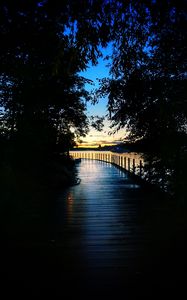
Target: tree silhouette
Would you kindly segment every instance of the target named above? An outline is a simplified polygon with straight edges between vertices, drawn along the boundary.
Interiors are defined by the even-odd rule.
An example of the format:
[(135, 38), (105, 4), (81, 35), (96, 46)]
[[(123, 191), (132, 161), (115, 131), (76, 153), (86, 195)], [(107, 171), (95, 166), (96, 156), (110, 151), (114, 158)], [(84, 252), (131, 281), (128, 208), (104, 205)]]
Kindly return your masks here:
[[(180, 1), (178, 4), (173, 1), (158, 1), (149, 2), (145, 1), (118, 1), (118, 8), (113, 17), (113, 28), (114, 50), (112, 55), (111, 74), (111, 78), (101, 80), (100, 95), (108, 95), (108, 103), (109, 117), (114, 127), (118, 129), (125, 127), (129, 132), (129, 139), (135, 141), (139, 140), (144, 146), (143, 151), (149, 151), (146, 159), (151, 167), (152, 181), (158, 183), (162, 182), (162, 187), (167, 188), (171, 184), (170, 188), (173, 192), (174, 187), (173, 182), (175, 176), (175, 183), (184, 182), (185, 174), (184, 168), (185, 164), (185, 157), (187, 113), (187, 107), (185, 99), (186, 91), (186, 35), (185, 31), (186, 17), (185, 5), (186, 1)], [(180, 172), (176, 175), (177, 164), (180, 164)]]
[[(75, 1), (64, 1), (63, 3), (48, 1), (30, 1), (26, 3), (22, 1), (2, 1), (0, 7), (0, 13), (1, 19), (0, 23), (2, 47), (0, 51), (0, 61), (1, 65), (0, 76), (0, 84), (1, 96), (0, 105), (4, 108), (5, 112), (3, 117), (6, 121), (6, 125), (8, 132), (8, 138), (16, 141), (23, 149), (30, 147), (37, 152), (39, 147), (43, 150), (52, 148), (65, 137), (64, 143), (66, 143), (67, 131), (70, 138), (77, 137), (85, 134), (88, 129), (88, 121), (85, 111), (86, 107), (85, 102), (91, 100), (91, 97), (84, 87), (85, 83), (91, 81), (79, 76), (79, 72), (86, 69), (88, 61), (91, 60), (95, 64), (100, 54), (97, 46), (101, 43), (100, 33), (97, 38), (98, 31), (102, 31), (98, 23), (101, 16), (97, 16), (97, 9), (94, 5), (90, 8), (90, 1), (83, 1), (83, 6), (77, 5)], [(104, 46), (106, 37), (103, 34), (102, 42)], [(100, 14), (103, 12), (100, 5)], [(92, 11), (92, 19), (89, 18)], [(70, 134), (71, 130), (74, 134)], [(84, 13), (87, 11), (88, 15)]]
[[(187, 105), (185, 100), (186, 88), (186, 36), (185, 29), (186, 21), (185, 0), (179, 2), (158, 0), (154, 1), (115, 1), (111, 0), (93, 1), (53, 1), (49, 0), (43, 1), (18, 1), (3, 0), (0, 5), (0, 36), (1, 40), (0, 57), (0, 85), (1, 97), (0, 104), (3, 108), (3, 114), (1, 118), (1, 131), (10, 141), (14, 141), (25, 150), (31, 149), (31, 153), (53, 151), (61, 148), (67, 152), (67, 145), (72, 145), (74, 137), (84, 135), (88, 129), (88, 121), (85, 111), (85, 102), (92, 100), (92, 96), (86, 91), (84, 86), (87, 80), (79, 75), (79, 72), (86, 69), (88, 62), (95, 64), (101, 55), (100, 46), (105, 47), (109, 42), (113, 42), (112, 62), (110, 72), (111, 78), (102, 80), (98, 95), (108, 95), (108, 105), (109, 117), (116, 128), (126, 127), (129, 131), (129, 139), (138, 140), (145, 146), (143, 150), (149, 152), (147, 159), (153, 167), (152, 172), (153, 181), (160, 182), (161, 177), (163, 187), (171, 185), (171, 190), (180, 182), (184, 174), (185, 161)], [(93, 126), (101, 128), (101, 120), (97, 120)]]

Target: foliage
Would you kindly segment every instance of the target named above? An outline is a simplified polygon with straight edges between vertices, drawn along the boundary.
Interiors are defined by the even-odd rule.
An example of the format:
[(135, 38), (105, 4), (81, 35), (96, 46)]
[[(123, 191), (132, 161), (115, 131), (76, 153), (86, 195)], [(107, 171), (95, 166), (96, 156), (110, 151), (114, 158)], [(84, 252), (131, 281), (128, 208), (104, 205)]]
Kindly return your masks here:
[(72, 145), (74, 138), (85, 134), (88, 130), (88, 120), (85, 114), (86, 106), (86, 101), (91, 100), (91, 95), (85, 90), (84, 86), (89, 80), (79, 76), (79, 72), (86, 69), (87, 64), (91, 59), (94, 65), (100, 55), (98, 44), (106, 45), (106, 37), (102, 33), (101, 22), (102, 14), (101, 3), (98, 7), (91, 1), (83, 1), (81, 6), (75, 1), (54, 1), (18, 1), (1, 1), (0, 8), (0, 34), (2, 46), (0, 50), (0, 87), (1, 95), (0, 104), (4, 109), (3, 123), (7, 130), (9, 140), (15, 140), (25, 151), (25, 147), (35, 145), (37, 151), (38, 147), (42, 147), (42, 150), (51, 148), (60, 143), (64, 149)]
[(144, 144), (144, 152), (147, 152), (146, 158), (149, 168), (149, 176), (151, 173), (151, 182), (156, 182), (163, 187), (172, 191), (177, 184), (182, 181), (184, 184), (185, 172), (184, 168), (177, 174), (178, 169), (177, 165), (181, 159), (180, 166), (185, 165), (186, 140), (187, 132), (186, 73), (186, 13), (185, 8), (186, 1), (180, 1), (176, 4), (175, 1), (158, 1), (118, 1), (118, 8), (113, 17), (113, 26), (112, 30), (114, 42), (113, 47), (112, 62), (110, 71), (111, 78), (101, 80), (99, 95), (108, 95), (108, 102), (109, 118), (112, 122), (113, 127), (118, 129), (125, 127), (129, 133), (129, 140), (134, 141), (142, 140), (142, 144)]
[[(84, 84), (89, 81), (80, 76), (79, 72), (86, 69), (88, 62), (95, 64), (101, 55), (100, 46), (105, 47), (109, 42), (113, 42), (112, 61), (110, 71), (110, 78), (106, 78), (101, 81), (101, 86), (98, 92), (99, 96), (108, 95), (108, 115), (115, 129), (125, 127), (129, 133), (129, 139), (133, 141), (141, 140), (147, 154), (147, 161), (154, 166), (151, 170), (153, 181), (162, 182), (163, 187), (168, 186), (172, 190), (177, 186), (185, 172), (183, 167), (179, 170), (177, 166), (179, 160), (180, 166), (185, 166), (186, 152), (187, 107), (185, 98), (186, 92), (186, 13), (185, 8), (186, 0), (176, 2), (172, 0), (139, 1), (89, 0), (42, 1), (2, 0), (0, 4), (0, 36), (1, 40), (0, 57), (0, 106), (4, 108), (1, 118), (1, 136), (8, 138), (11, 143), (14, 141), (25, 150), (31, 149), (30, 153), (37, 152), (40, 147), (41, 152), (58, 150), (66, 153), (73, 144), (74, 137), (84, 136), (88, 130), (89, 123), (85, 113), (86, 101), (96, 101), (85, 89)], [(101, 130), (102, 120), (91, 119), (92, 126)]]

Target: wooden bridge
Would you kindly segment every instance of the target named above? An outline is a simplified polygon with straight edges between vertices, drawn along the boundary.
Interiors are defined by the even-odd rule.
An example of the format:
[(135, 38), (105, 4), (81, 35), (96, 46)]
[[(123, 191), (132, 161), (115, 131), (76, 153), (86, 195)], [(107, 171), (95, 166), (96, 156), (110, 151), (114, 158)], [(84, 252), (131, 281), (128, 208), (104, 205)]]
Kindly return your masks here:
[[(6, 294), (10, 291), (15, 294), (22, 295), (32, 294), (33, 298), (37, 295), (46, 296), (52, 299), (79, 298), (83, 300), (100, 299), (153, 299), (162, 296), (168, 299), (177, 291), (177, 299), (183, 299), (183, 290), (186, 294), (186, 275), (187, 265), (185, 241), (187, 236), (185, 230), (180, 232), (175, 224), (175, 211), (163, 194), (156, 192), (128, 174), (133, 173), (139, 176), (144, 177), (144, 163), (141, 155), (134, 153), (115, 153), (104, 151), (71, 151), (72, 158), (83, 158), (82, 162), (77, 165), (77, 175), (81, 180), (80, 184), (71, 186), (54, 193), (48, 190), (34, 190), (26, 188), (13, 190), (11, 201), (6, 198), (7, 206), (12, 211), (5, 214), (2, 238), (1, 284)], [(23, 215), (17, 213), (15, 203), (22, 204), (24, 211)], [(34, 198), (36, 209), (29, 207)], [(40, 206), (43, 213), (45, 207), (44, 217), (40, 216)]]
[(133, 174), (141, 177), (142, 179), (145, 175), (144, 170), (144, 164), (143, 155), (138, 153), (133, 152), (129, 153), (116, 153), (108, 151), (70, 151), (70, 154), (72, 158), (76, 159), (80, 158), (87, 159), (103, 161), (113, 164)]
[[(54, 239), (57, 253), (60, 258), (59, 268), (59, 287), (64, 283), (63, 288), (71, 296), (70, 292), (75, 296), (79, 295), (81, 299), (120, 299), (122, 294), (124, 299), (135, 299), (142, 296), (149, 296), (156, 292), (160, 295), (163, 291), (170, 292), (182, 287), (181, 263), (178, 263), (178, 254), (175, 248), (170, 249), (170, 244), (177, 240), (175, 236), (170, 239), (173, 234), (172, 229), (173, 219), (168, 217), (170, 213), (162, 204), (164, 200), (161, 194), (150, 189), (122, 170), (126, 169), (140, 175), (143, 164), (139, 155), (126, 153), (122, 154), (102, 151), (72, 151), (71, 155), (75, 158), (83, 158), (82, 162), (77, 165), (77, 174), (81, 181), (79, 185), (72, 186), (59, 196), (56, 219), (58, 231)], [(120, 167), (115, 169), (114, 164)], [(73, 290), (70, 288), (73, 282)]]

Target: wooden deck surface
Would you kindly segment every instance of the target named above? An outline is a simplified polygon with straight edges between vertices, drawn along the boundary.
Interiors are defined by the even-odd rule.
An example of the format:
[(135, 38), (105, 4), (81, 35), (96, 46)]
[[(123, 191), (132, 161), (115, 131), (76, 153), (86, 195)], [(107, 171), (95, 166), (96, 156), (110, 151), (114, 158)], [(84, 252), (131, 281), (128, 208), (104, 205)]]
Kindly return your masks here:
[[(84, 296), (86, 291), (94, 298), (102, 295), (105, 297), (113, 295), (117, 297), (122, 293), (127, 296), (138, 293), (144, 295), (148, 295), (152, 291), (161, 289), (167, 291), (168, 287), (172, 290), (176, 281), (173, 276), (177, 277), (173, 268), (175, 267), (175, 261), (170, 266), (170, 258), (176, 259), (173, 255), (173, 250), (170, 249), (170, 245), (162, 243), (164, 236), (164, 230), (168, 235), (168, 228), (158, 228), (157, 236), (155, 236), (155, 227), (152, 228), (149, 220), (151, 211), (150, 205), (153, 206), (152, 215), (156, 214), (156, 208), (155, 203), (160, 201), (153, 191), (145, 189), (130, 179), (126, 173), (111, 165), (100, 161), (82, 160), (78, 167), (78, 175), (81, 180), (80, 185), (74, 186), (67, 190), (65, 194), (61, 195), (58, 199), (57, 212), (57, 227), (55, 240), (58, 257), (63, 258), (60, 267), (62, 270), (62, 274), (65, 278), (66, 285), (71, 287), (71, 282), (75, 283), (72, 292), (76, 291)], [(172, 252), (171, 257), (169, 253), (164, 253), (166, 245), (168, 251)], [(159, 230), (163, 231), (161, 237)]]
[[(168, 208), (168, 204), (164, 204), (162, 195), (149, 188), (141, 186), (137, 183), (124, 172), (110, 164), (99, 161), (83, 160), (77, 166), (78, 176), (81, 180), (81, 184), (70, 187), (65, 192), (59, 192), (57, 199), (54, 203), (54, 209), (51, 213), (51, 218), (46, 225), (48, 233), (44, 237), (44, 230), (37, 229), (43, 224), (36, 224), (35, 229), (31, 228), (31, 233), (28, 232), (28, 228), (18, 224), (18, 219), (10, 221), (17, 223), (23, 232), (19, 242), (17, 233), (12, 237), (3, 238), (1, 261), (1, 288), (4, 287), (6, 293), (11, 292), (15, 295), (25, 294), (26, 299), (29, 293), (33, 298), (47, 296), (53, 299), (72, 299), (80, 297), (80, 299), (137, 299), (142, 296), (152, 300), (157, 294), (157, 299), (162, 296), (167, 298), (177, 291), (178, 299), (186, 285), (186, 248), (184, 244), (186, 239), (185, 231), (178, 231), (172, 214)], [(13, 222), (10, 227), (12, 232), (14, 226)], [(23, 225), (27, 217), (25, 215)]]

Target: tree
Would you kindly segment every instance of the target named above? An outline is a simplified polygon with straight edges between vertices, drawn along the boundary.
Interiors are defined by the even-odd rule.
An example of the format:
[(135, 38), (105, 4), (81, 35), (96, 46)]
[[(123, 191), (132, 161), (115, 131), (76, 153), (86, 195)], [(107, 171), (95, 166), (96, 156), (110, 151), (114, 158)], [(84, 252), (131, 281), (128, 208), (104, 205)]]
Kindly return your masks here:
[(173, 182), (175, 176), (176, 183), (179, 183), (184, 175), (184, 171), (177, 174), (177, 160), (183, 157), (181, 165), (185, 165), (184, 160), (184, 153), (186, 139), (187, 113), (187, 107), (185, 99), (186, 91), (186, 35), (185, 31), (186, 17), (185, 5), (187, 1), (180, 1), (176, 4), (175, 1), (125, 1), (118, 1), (118, 8), (113, 17), (113, 26), (112, 30), (114, 42), (111, 69), (110, 73), (112, 78), (101, 80), (100, 95), (108, 95), (108, 103), (109, 117), (113, 124), (118, 129), (125, 126), (129, 132), (129, 139), (134, 141), (142, 140), (145, 146), (144, 151), (148, 151), (147, 160), (152, 167), (152, 181), (162, 185), (162, 187), (173, 191), (174, 187)]
[[(64, 139), (64, 143), (74, 136), (84, 135), (88, 129), (88, 120), (85, 114), (85, 102), (91, 100), (89, 93), (84, 89), (85, 79), (79, 76), (79, 72), (86, 69), (87, 63), (91, 60), (94, 65), (100, 55), (99, 46), (106, 46), (108, 42), (113, 41), (113, 50), (110, 74), (111, 78), (102, 80), (100, 94), (108, 95), (108, 105), (109, 117), (117, 128), (126, 127), (129, 131), (129, 138), (133, 140), (142, 140), (149, 150), (149, 162), (154, 161), (154, 169), (152, 173), (158, 182), (162, 178), (163, 188), (176, 177), (175, 182), (180, 181), (176, 165), (176, 157), (185, 157), (184, 152), (186, 137), (186, 129), (187, 109), (185, 100), (186, 66), (186, 41), (185, 27), (186, 21), (185, 0), (176, 3), (172, 0), (140, 1), (129, 0), (125, 1), (104, 0), (100, 1), (85, 0), (79, 1), (26, 1), (18, 0), (13, 2), (9, 0), (3, 0), (0, 5), (0, 34), (2, 46), (0, 50), (0, 77), (1, 105), (4, 109), (3, 123), (6, 127), (10, 139), (20, 141), (25, 145), (34, 145), (36, 149), (42, 145), (41, 149), (53, 149), (56, 144)], [(99, 120), (94, 126), (101, 127)]]
[(69, 137), (84, 135), (88, 129), (88, 121), (85, 113), (86, 107), (85, 103), (92, 98), (83, 86), (89, 81), (79, 75), (79, 72), (85, 69), (89, 60), (96, 64), (97, 58), (101, 55), (98, 49), (99, 44), (105, 45), (107, 39), (104, 33), (102, 27), (101, 20), (104, 13), (102, 9), (103, 1), (96, 3), (92, 1), (82, 1), (81, 5), (74, 1), (45, 1), (18, 1), (2, 1), (0, 5), (0, 25), (2, 46), (0, 50), (0, 84), (1, 96), (0, 105), (5, 109), (4, 118), (7, 124), (9, 139), (16, 140), (21, 147), (32, 146), (32, 151), (40, 146), (42, 150), (51, 148), (66, 136), (67, 131)]

